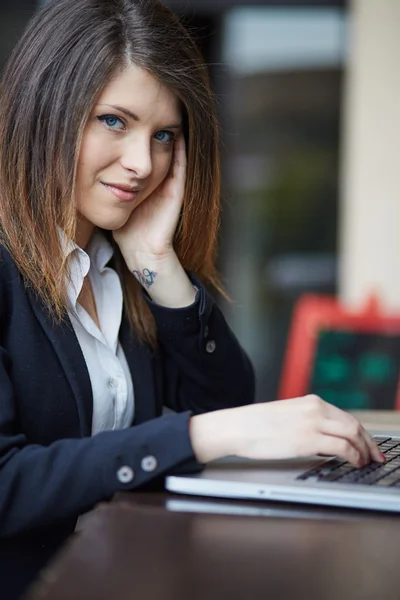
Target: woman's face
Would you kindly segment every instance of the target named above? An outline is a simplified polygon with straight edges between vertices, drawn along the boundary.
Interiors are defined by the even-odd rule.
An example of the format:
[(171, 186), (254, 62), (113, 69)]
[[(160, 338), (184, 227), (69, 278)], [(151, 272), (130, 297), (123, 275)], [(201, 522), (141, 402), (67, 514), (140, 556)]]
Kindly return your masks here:
[(79, 157), (76, 188), (78, 213), (78, 245), (86, 246), (95, 226), (110, 230), (117, 230), (125, 224), (133, 210), (155, 190), (168, 174), (173, 154), (174, 140), (181, 131), (181, 114), (179, 101), (173, 93), (145, 70), (131, 65), (112, 79), (100, 95), (89, 117), (84, 133)]

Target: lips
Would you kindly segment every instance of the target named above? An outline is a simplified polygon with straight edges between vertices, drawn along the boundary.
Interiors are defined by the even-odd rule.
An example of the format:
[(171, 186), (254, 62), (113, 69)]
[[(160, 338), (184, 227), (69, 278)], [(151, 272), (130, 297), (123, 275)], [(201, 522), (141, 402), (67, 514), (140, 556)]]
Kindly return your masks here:
[(106, 183), (102, 182), (103, 185), (115, 196), (120, 200), (124, 202), (129, 202), (134, 200), (137, 196), (140, 190), (140, 188), (127, 185), (123, 184), (111, 183)]

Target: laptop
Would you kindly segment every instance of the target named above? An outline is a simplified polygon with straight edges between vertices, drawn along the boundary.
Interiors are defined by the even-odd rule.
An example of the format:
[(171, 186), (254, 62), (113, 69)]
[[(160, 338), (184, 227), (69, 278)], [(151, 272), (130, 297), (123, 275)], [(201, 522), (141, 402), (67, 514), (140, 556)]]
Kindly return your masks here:
[(326, 458), (315, 456), (285, 460), (256, 461), (235, 457), (228, 457), (209, 463), (203, 472), (190, 475), (168, 476), (165, 483), (167, 490), (174, 493), (223, 498), (289, 502), (385, 511), (400, 512), (400, 432), (382, 432), (376, 431), (372, 434), (381, 451), (386, 457), (386, 463), (372, 463), (362, 468), (356, 468), (338, 457)]

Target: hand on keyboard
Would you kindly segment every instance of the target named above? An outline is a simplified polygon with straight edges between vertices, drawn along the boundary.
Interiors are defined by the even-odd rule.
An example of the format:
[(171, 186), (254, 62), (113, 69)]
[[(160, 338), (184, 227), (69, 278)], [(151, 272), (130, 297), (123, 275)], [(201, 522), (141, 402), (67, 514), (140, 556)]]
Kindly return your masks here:
[(286, 458), (316, 454), (341, 457), (355, 466), (362, 467), (372, 461), (381, 462), (385, 460), (373, 439), (355, 417), (324, 401), (316, 396), (310, 395), (304, 397), (231, 409), (233, 418), (237, 420), (235, 428), (237, 432), (235, 453), (240, 456), (259, 459)]

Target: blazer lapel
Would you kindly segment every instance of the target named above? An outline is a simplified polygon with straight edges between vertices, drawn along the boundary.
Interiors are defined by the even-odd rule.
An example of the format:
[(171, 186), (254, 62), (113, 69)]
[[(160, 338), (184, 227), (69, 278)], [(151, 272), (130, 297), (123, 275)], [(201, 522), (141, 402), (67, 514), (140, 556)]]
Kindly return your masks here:
[(43, 305), (36, 297), (32, 290), (28, 290), (29, 298), (34, 312), (41, 326), (52, 344), (71, 387), (78, 409), (80, 424), (80, 432), (82, 436), (91, 436), (92, 425), (93, 394), (89, 375), (84, 357), (71, 323), (68, 316), (63, 323), (53, 325), (46, 313), (46, 309)]
[(143, 343), (133, 337), (127, 317), (123, 314), (119, 337), (127, 361), (131, 372), (133, 384), (135, 402), (134, 423), (139, 424), (156, 417), (156, 404), (154, 375), (152, 365), (152, 361), (151, 350)]

